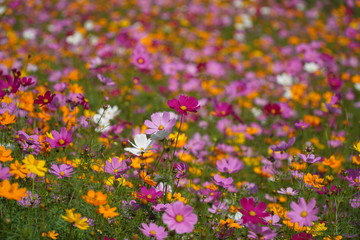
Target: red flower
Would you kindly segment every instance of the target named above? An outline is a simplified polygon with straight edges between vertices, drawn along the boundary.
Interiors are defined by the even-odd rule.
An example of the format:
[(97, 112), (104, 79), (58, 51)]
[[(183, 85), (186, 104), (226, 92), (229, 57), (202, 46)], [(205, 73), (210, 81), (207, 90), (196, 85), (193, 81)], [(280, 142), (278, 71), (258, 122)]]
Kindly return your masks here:
[(200, 106), (197, 99), (193, 97), (184, 96), (180, 96), (179, 99), (173, 99), (168, 101), (168, 106), (173, 109), (174, 109), (180, 114), (188, 115), (187, 114), (187, 112), (197, 112), (197, 111), (200, 107)]
[(277, 115), (281, 113), (281, 109), (279, 105), (275, 103), (269, 103), (264, 106), (263, 110), (266, 115)]
[(271, 214), (263, 211), (266, 209), (266, 204), (265, 202), (261, 202), (256, 206), (253, 198), (243, 198), (239, 201), (242, 207), (243, 208), (238, 210), (243, 214), (242, 218), (243, 222), (243, 224), (250, 222), (254, 224), (256, 224), (260, 223), (264, 225), (265, 225), (269, 224), (262, 218), (269, 216)]
[(56, 94), (51, 94), (50, 90), (49, 92), (48, 90), (43, 96), (41, 95), (38, 96), (36, 100), (34, 100), (34, 104), (39, 104), (41, 106), (46, 105), (52, 102), (52, 101)]

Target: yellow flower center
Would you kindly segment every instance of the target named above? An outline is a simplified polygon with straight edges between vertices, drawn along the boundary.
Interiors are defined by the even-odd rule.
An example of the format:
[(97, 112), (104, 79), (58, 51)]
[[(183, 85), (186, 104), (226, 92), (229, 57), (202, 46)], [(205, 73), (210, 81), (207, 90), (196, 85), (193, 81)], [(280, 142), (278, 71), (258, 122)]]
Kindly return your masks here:
[(163, 124), (162, 126), (161, 124), (158, 128), (158, 130), (163, 130), (164, 128)]
[(301, 217), (305, 217), (309, 214), (305, 211), (302, 211), (300, 215)]
[(65, 172), (61, 171), (60, 174), (61, 176), (65, 175)]
[(144, 59), (142, 58), (138, 58), (137, 61), (139, 64), (143, 64), (144, 63)]
[(184, 220), (183, 216), (179, 214), (177, 216), (176, 214), (175, 220), (180, 223), (181, 222)]
[(44, 101), (43, 99), (44, 103), (48, 103), (48, 99), (44, 99)]
[(221, 114), (224, 115), (227, 113), (225, 111), (221, 111)]
[(66, 142), (62, 139), (61, 139), (57, 142), (61, 145), (62, 145)]
[(152, 195), (150, 194), (149, 194), (145, 197), (148, 199), (152, 199)]
[(144, 151), (144, 148), (140, 148), (141, 151)]
[(250, 216), (256, 216), (256, 212), (252, 211), (249, 212)]
[(180, 107), (181, 110), (185, 111), (187, 108), (187, 107), (183, 105), (181, 106)]
[(149, 232), (150, 234), (155, 236), (156, 234), (157, 233), (153, 230), (152, 230)]

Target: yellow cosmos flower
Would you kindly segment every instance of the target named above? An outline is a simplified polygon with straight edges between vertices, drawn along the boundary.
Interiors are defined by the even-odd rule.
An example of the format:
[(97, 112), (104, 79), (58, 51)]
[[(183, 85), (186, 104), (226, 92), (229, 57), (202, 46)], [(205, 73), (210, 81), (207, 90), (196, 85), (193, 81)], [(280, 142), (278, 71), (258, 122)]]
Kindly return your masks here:
[(60, 216), (66, 221), (73, 224), (78, 228), (82, 230), (85, 230), (89, 228), (89, 226), (87, 222), (87, 218), (82, 218), (81, 214), (79, 213), (74, 213), (75, 209), (65, 209), (66, 213), (65, 217), (64, 215)]
[(44, 176), (45, 176), (45, 172), (47, 172), (47, 168), (45, 167), (46, 161), (42, 160), (36, 160), (34, 156), (30, 154), (24, 158), (23, 161), (23, 162), (28, 170), (33, 173), (41, 177)]

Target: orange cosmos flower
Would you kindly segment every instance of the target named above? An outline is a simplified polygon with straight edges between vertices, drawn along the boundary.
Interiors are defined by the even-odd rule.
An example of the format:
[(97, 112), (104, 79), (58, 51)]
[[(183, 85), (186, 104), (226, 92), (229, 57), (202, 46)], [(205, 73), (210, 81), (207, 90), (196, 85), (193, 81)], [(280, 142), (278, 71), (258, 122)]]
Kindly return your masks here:
[(9, 155), (11, 154), (11, 150), (10, 149), (6, 150), (4, 146), (0, 146), (0, 161), (3, 162), (11, 161), (14, 159)]
[(103, 205), (107, 203), (107, 195), (103, 193), (100, 191), (96, 192), (93, 190), (89, 190), (87, 194), (87, 195), (82, 196), (82, 197), (86, 202), (95, 206), (98, 206)]
[(108, 205), (104, 206), (100, 206), (98, 209), (98, 213), (102, 214), (105, 218), (111, 218), (119, 215), (119, 213), (115, 212), (117, 208), (115, 207), (112, 208)]
[(9, 180), (5, 180), (1, 182), (0, 183), (0, 197), (4, 197), (8, 199), (12, 199), (17, 201), (21, 200), (21, 198), (25, 197), (29, 194), (26, 193), (26, 188), (18, 188), (18, 183), (15, 183), (11, 184)]
[(141, 179), (146, 183), (152, 186), (156, 186), (157, 184), (156, 182), (152, 180), (150, 176), (148, 175), (147, 174), (145, 171), (141, 171), (140, 174), (139, 173)]
[(16, 179), (21, 178), (25, 178), (26, 176), (29, 172), (29, 170), (27, 169), (25, 164), (23, 164), (19, 163), (16, 159), (15, 163), (11, 163), (10, 165), (10, 169), (9, 173), (13, 175), (15, 178)]
[(319, 176), (317, 175), (313, 175), (310, 173), (306, 173), (308, 174), (304, 175), (304, 182), (308, 185), (318, 188), (320, 188), (324, 186), (323, 183), (324, 183), (324, 179), (323, 178), (319, 178)]
[(16, 118), (15, 115), (11, 115), (6, 111), (4, 114), (0, 115), (0, 124), (4, 126), (4, 125), (8, 125), (14, 123)]

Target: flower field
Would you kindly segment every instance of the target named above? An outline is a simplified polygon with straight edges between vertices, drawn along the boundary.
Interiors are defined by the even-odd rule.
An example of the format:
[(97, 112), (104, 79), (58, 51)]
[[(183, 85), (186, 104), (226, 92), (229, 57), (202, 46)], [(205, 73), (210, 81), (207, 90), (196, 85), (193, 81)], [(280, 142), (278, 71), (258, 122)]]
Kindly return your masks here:
[(0, 239), (93, 239), (97, 240), (178, 239), (283, 239), (300, 240), (313, 239), (333, 240), (360, 239), (360, 0), (313, 1), (309, 0), (96, 0), (0, 0)]

